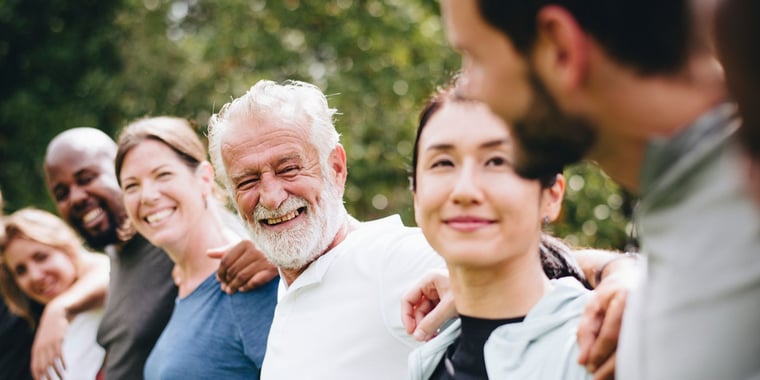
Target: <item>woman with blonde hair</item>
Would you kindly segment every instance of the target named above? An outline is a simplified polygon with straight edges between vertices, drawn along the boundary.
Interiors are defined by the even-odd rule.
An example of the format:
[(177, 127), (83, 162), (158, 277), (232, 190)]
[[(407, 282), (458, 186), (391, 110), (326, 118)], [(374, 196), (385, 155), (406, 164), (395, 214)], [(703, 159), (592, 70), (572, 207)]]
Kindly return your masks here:
[[(0, 290), (10, 311), (26, 319), (33, 328), (36, 322), (30, 299), (42, 305), (48, 304), (68, 289), (85, 273), (95, 270), (108, 272), (109, 262), (106, 256), (87, 250), (78, 236), (63, 220), (48, 212), (31, 208), (26, 208), (15, 212), (3, 219), (0, 237), (0, 257), (2, 261), (0, 268)], [(102, 313), (102, 300), (96, 304), (84, 306), (82, 311), (72, 318), (61, 346), (61, 358), (54, 367), (48, 369), (48, 378), (72, 379), (94, 379), (103, 363), (104, 351), (96, 342), (95, 337)]]

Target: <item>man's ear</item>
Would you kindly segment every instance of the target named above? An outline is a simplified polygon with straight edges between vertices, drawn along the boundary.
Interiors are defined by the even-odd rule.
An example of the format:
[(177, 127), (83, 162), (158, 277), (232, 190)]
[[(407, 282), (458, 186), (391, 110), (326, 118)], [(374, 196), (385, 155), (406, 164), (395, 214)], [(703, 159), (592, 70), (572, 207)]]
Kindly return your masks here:
[(537, 15), (537, 39), (531, 57), (535, 69), (542, 80), (548, 88), (557, 93), (570, 92), (583, 85), (588, 68), (589, 54), (589, 38), (587, 34), (581, 27), (573, 15), (564, 7), (557, 5), (547, 5), (540, 9)]
[(347, 176), (347, 169), (346, 154), (344, 148), (339, 142), (330, 154), (329, 162), (330, 166), (333, 170), (333, 175), (336, 182), (340, 189), (344, 189)]

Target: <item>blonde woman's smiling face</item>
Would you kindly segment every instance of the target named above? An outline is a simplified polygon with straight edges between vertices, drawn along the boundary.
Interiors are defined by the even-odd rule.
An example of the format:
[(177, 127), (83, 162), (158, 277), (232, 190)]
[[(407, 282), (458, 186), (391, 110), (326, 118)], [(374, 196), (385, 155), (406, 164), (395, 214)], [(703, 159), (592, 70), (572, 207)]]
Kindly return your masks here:
[(29, 239), (18, 237), (10, 241), (5, 250), (4, 255), (5, 263), (13, 275), (18, 286), (29, 297), (42, 304), (46, 304), (66, 290), (75, 282), (77, 277), (75, 265), (69, 255), (57, 248)]

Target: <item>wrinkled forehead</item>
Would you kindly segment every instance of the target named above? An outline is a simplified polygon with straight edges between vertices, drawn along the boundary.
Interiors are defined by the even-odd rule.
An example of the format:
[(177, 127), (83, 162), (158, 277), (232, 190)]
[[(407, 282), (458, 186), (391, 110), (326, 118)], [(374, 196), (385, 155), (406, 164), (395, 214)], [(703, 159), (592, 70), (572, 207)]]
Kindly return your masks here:
[(294, 117), (296, 116), (282, 117), (279, 115), (270, 114), (246, 115), (239, 114), (229, 119), (223, 134), (220, 135), (220, 140), (223, 145), (232, 146), (242, 143), (255, 143), (259, 140), (276, 136), (286, 136), (297, 137), (302, 144), (307, 145), (312, 145), (312, 141), (310, 137), (310, 120), (306, 117)]

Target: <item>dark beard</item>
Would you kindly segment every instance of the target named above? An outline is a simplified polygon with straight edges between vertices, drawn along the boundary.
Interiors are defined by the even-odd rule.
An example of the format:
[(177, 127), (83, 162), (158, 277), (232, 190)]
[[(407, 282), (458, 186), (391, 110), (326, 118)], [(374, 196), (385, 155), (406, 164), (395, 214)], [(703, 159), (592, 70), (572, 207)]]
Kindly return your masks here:
[(581, 161), (596, 140), (596, 134), (594, 128), (587, 121), (580, 118), (565, 115), (532, 69), (529, 78), (533, 92), (533, 100), (526, 115), (513, 123), (512, 131), (518, 144), (516, 164), (516, 171), (520, 176), (530, 179), (538, 179), (554, 173), (561, 173), (566, 165)]
[(92, 234), (89, 230), (85, 229), (81, 224), (81, 220), (71, 220), (69, 221), (71, 225), (80, 235), (86, 242), (89, 247), (93, 249), (102, 251), (108, 245), (116, 243), (120, 241), (117, 230), (120, 223), (112, 213), (107, 212), (107, 216), (109, 221), (109, 228), (106, 230), (100, 231), (96, 234)]

